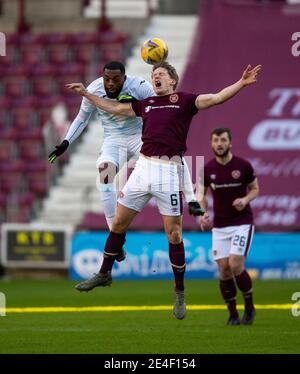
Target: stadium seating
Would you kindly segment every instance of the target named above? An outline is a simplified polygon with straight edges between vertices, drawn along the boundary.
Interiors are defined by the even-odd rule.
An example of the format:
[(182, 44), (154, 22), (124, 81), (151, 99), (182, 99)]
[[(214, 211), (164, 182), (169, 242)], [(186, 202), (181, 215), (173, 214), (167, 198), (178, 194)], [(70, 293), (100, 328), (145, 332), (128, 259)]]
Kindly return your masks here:
[(17, 97), (21, 97), (25, 95), (26, 95), (28, 89), (29, 83), (27, 77), (21, 73), (17, 71), (15, 72), (10, 72), (7, 68), (6, 74), (3, 78), (2, 82), (5, 94), (6, 95), (13, 98)]
[(59, 94), (69, 97), (70, 95), (78, 97), (75, 93), (70, 90), (66, 88), (66, 84), (72, 82), (80, 82), (84, 80), (84, 67), (82, 64), (76, 63), (68, 63), (61, 66), (60, 66), (57, 72), (57, 77), (56, 81), (58, 86), (58, 90)]
[[(93, 68), (93, 80), (95, 72), (101, 73), (104, 64), (113, 58), (124, 60), (127, 36), (121, 33), (110, 31), (106, 33), (84, 33), (74, 34), (66, 33), (36, 34), (28, 32), (20, 34), (16, 33), (6, 35), (7, 45), (6, 56), (0, 59), (0, 206), (1, 210), (0, 221), (28, 222), (32, 217), (32, 210), (37, 200), (46, 196), (51, 178), (50, 169), (46, 160), (47, 149), (44, 128), (46, 124), (51, 125), (51, 115), (53, 107), (59, 103), (65, 103), (70, 121), (74, 119), (80, 106), (81, 98), (66, 88), (65, 84), (74, 81), (91, 81), (89, 66), (97, 66), (100, 70)], [(53, 141), (59, 141), (57, 134), (51, 141), (51, 147)], [(59, 163), (64, 162), (68, 157), (61, 157)], [(54, 127), (50, 132), (55, 132)]]
[(40, 198), (45, 197), (47, 194), (48, 189), (49, 185), (48, 177), (47, 173), (43, 172), (30, 172), (32, 173), (27, 173), (26, 177), (28, 190)]

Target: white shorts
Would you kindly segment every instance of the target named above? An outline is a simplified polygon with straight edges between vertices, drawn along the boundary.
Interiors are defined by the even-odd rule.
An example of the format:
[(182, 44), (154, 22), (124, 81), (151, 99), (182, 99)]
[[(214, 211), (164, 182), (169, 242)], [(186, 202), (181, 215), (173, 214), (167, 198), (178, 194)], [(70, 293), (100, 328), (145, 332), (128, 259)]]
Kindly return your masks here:
[(182, 213), (182, 195), (181, 191), (182, 166), (174, 163), (169, 163), (156, 160), (151, 160), (144, 157), (140, 156), (133, 171), (119, 196), (118, 203), (135, 211), (140, 212), (153, 196), (155, 199), (161, 215), (172, 216), (180, 216)]
[(114, 135), (105, 137), (99, 157), (96, 162), (96, 167), (99, 168), (100, 164), (106, 162), (110, 162), (117, 166), (119, 171), (125, 163), (135, 156), (138, 157), (142, 144), (141, 138), (141, 134), (136, 134), (134, 135), (127, 135), (123, 137), (118, 136)]
[(253, 236), (254, 230), (254, 226), (250, 224), (244, 224), (246, 225), (232, 226), (221, 228), (212, 228), (212, 247), (214, 260), (218, 260), (222, 258), (226, 258), (232, 255), (238, 255), (246, 257), (249, 252)]

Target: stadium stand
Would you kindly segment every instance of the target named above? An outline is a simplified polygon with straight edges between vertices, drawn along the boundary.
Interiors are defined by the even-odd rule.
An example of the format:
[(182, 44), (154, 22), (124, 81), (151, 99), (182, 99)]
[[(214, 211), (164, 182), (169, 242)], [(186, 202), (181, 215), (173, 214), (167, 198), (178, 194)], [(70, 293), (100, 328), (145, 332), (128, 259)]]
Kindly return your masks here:
[[(0, 199), (1, 211), (0, 222), (27, 222), (35, 217), (34, 207), (38, 207), (42, 200), (47, 194), (49, 186), (56, 172), (47, 165), (46, 155), (49, 150), (63, 135), (58, 131), (55, 135), (55, 128), (51, 119), (53, 108), (60, 103), (64, 103), (69, 112), (69, 118), (73, 119), (80, 104), (80, 98), (74, 94), (65, 89), (65, 84), (72, 81), (81, 81), (85, 82), (90, 81), (91, 67), (96, 67), (92, 74), (98, 73), (100, 68), (110, 59), (118, 59), (124, 61), (126, 53), (126, 44), (128, 39), (126, 34), (110, 30), (106, 32), (88, 33), (47, 33), (41, 34), (29, 32), (25, 33), (13, 33), (7, 35), (7, 56), (0, 58), (0, 142), (1, 146), (0, 155)], [(67, 157), (63, 157), (59, 162), (63, 163)]]
[[(107, 2), (106, 8), (108, 18), (146, 18), (158, 9), (158, 0), (128, 0), (125, 2), (121, 0), (112, 0)], [(91, 0), (84, 10), (84, 14), (86, 18), (96, 18), (101, 17), (102, 13), (101, 0)]]

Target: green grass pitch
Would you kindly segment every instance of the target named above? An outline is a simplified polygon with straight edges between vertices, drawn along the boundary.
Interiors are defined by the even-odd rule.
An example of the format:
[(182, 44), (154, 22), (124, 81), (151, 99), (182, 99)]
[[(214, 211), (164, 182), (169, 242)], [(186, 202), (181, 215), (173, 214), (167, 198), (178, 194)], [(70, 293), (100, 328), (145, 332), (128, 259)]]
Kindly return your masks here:
[[(187, 317), (180, 321), (174, 318), (171, 311), (122, 311), (100, 312), (10, 313), (0, 318), (0, 353), (105, 353), (110, 354), (125, 353), (129, 354), (138, 353), (178, 353), (189, 354), (207, 353), (300, 353), (300, 317), (293, 317), (290, 309), (283, 310), (258, 310), (254, 326), (225, 326), (227, 310), (188, 310)], [(78, 293), (74, 288), (74, 282), (63, 280), (34, 281), (30, 280), (16, 280), (12, 281), (0, 281), (0, 291), (6, 295), (6, 307), (74, 307), (115, 305), (130, 306), (173, 305), (172, 291), (173, 285), (171, 281), (114, 281), (111, 288), (97, 288), (89, 293)], [(260, 304), (292, 304), (291, 297), (294, 292), (300, 292), (300, 281), (255, 281), (255, 303)], [(219, 292), (217, 280), (208, 281), (186, 280), (186, 300), (188, 305), (196, 304), (205, 305), (223, 305)], [(240, 295), (237, 303), (243, 303)]]

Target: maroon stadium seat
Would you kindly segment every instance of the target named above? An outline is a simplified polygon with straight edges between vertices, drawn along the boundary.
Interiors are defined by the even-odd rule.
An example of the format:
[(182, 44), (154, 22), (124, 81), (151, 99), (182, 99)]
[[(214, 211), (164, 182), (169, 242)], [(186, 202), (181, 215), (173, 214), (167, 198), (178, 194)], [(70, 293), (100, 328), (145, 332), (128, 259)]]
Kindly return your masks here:
[(56, 67), (53, 65), (46, 64), (48, 65), (42, 65), (36, 66), (33, 70), (32, 68), (31, 74), (32, 94), (38, 96), (46, 96), (50, 95), (55, 94), (55, 82), (54, 77), (56, 73)]
[(27, 174), (27, 182), (28, 190), (34, 194), (38, 197), (44, 197), (47, 195), (49, 184), (48, 179), (48, 175), (45, 173), (32, 172)]
[(0, 207), (1, 209), (5, 209), (6, 205), (6, 203), (7, 199), (6, 194), (0, 192)]
[(81, 97), (78, 95), (70, 95), (64, 97), (64, 102), (66, 106), (68, 113), (68, 120), (70, 120), (72, 122), (77, 115), (79, 111), (81, 103)]
[(16, 107), (12, 109), (11, 114), (11, 126), (19, 131), (24, 131), (28, 129), (33, 129), (35, 126), (36, 121), (35, 118), (36, 117), (34, 109), (30, 107), (24, 106), (26, 107)]
[(0, 139), (0, 162), (7, 161), (11, 161), (9, 160), (15, 159), (16, 153), (16, 146), (14, 142), (13, 141), (5, 140), (6, 141)]
[(125, 44), (127, 40), (126, 34), (117, 32), (106, 32), (102, 34), (101, 33), (99, 43), (100, 41), (100, 54), (101, 60), (107, 62), (113, 60), (123, 60), (125, 56)]
[(32, 66), (43, 62), (44, 52), (44, 44), (45, 34), (37, 34), (28, 32), (20, 34), (20, 38), (19, 47), (20, 54), (19, 58), (23, 65)]
[(68, 45), (64, 43), (59, 43), (55, 44), (51, 44), (47, 46), (47, 59), (48, 63), (58, 64), (62, 64), (67, 62), (72, 61), (72, 56), (70, 52), (70, 49)]
[(38, 140), (42, 142), (43, 140), (43, 135), (42, 128), (34, 128), (30, 129), (18, 130), (17, 134), (17, 138), (19, 141), (26, 140)]
[(64, 33), (56, 32), (58, 33), (50, 33), (45, 35), (44, 39), (44, 43), (48, 45), (57, 44), (69, 44), (72, 42), (73, 38), (72, 34)]
[(33, 206), (35, 200), (35, 196), (30, 192), (22, 192), (24, 193), (14, 194), (8, 197), (8, 202), (10, 199), (12, 203), (14, 199), (16, 201), (18, 205), (20, 205), (32, 207), (32, 204)]
[(64, 101), (63, 97), (59, 95), (50, 95), (48, 96), (42, 96), (38, 97), (35, 106), (36, 114), (38, 115), (38, 119), (39, 125), (40, 127), (44, 126), (45, 123), (50, 120), (52, 111), (55, 106), (56, 105), (60, 102)]
[(0, 173), (5, 173), (9, 172), (16, 173), (23, 173), (25, 169), (24, 168), (24, 162), (21, 160), (12, 160), (8, 161), (5, 161), (0, 163)]
[(72, 41), (72, 45), (76, 45), (93, 44), (91, 43), (96, 44), (99, 42), (100, 36), (102, 34), (97, 33), (83, 32), (74, 34), (71, 35)]
[(92, 63), (91, 62), (99, 59), (99, 46), (98, 46), (94, 44), (86, 44), (82, 45), (78, 45), (74, 46), (74, 60), (79, 63), (86, 64)]
[(26, 174), (29, 173), (47, 173), (49, 165), (46, 159), (42, 159), (38, 160), (35, 160), (27, 161), (25, 166), (24, 167), (25, 171), (26, 169)]
[(30, 45), (25, 45), (21, 46), (20, 51), (20, 59), (22, 63), (27, 65), (28, 66), (37, 65), (35, 64), (43, 63), (45, 52), (43, 46), (40, 44), (28, 44)]
[(0, 181), (0, 190), (5, 193), (8, 194), (14, 191), (20, 191), (24, 185), (24, 179), (22, 174), (17, 172), (6, 172), (1, 174)]
[(0, 128), (2, 128), (6, 126), (9, 122), (10, 116), (10, 111), (9, 109), (11, 105), (11, 101), (9, 97), (4, 96), (0, 96)]
[(15, 97), (21, 97), (28, 94), (29, 85), (29, 81), (27, 78), (26, 70), (23, 65), (17, 64), (19, 65), (9, 65), (5, 71), (5, 75), (1, 78), (1, 82), (3, 91), (3, 95), (14, 98)]
[(74, 51), (74, 57), (75, 61), (80, 63), (87, 64), (94, 62), (98, 60), (99, 50), (100, 46), (99, 45), (99, 33), (79, 33), (72, 36), (72, 43)]
[(10, 98), (10, 111), (14, 110), (15, 108), (24, 107), (36, 108), (37, 98), (38, 97), (29, 94), (28, 96), (22, 97)]
[(11, 210), (10, 213), (7, 213), (7, 220), (8, 222), (17, 223), (29, 223), (31, 219), (32, 214), (32, 207), (26, 206), (20, 206), (17, 208), (14, 209), (16, 210)]
[(6, 203), (7, 199), (5, 194), (0, 192), (0, 223), (2, 223), (6, 221)]
[(83, 65), (79, 64), (73, 64), (75, 63), (71, 64), (67, 64), (63, 65), (59, 68), (57, 72), (57, 76), (56, 80), (58, 84), (59, 88), (59, 93), (63, 95), (67, 95), (67, 96), (76, 94), (72, 91), (68, 89), (64, 86), (68, 83), (77, 82), (82, 82), (84, 79), (84, 69)]
[(12, 128), (0, 128), (0, 139), (2, 140), (6, 140), (17, 141), (18, 139), (18, 131)]
[(7, 34), (6, 35), (6, 42), (9, 46), (10, 45), (18, 46), (20, 42), (21, 34), (19, 33), (9, 33)]
[(28, 140), (24, 140), (19, 142), (18, 145), (19, 153), (19, 157), (23, 160), (28, 161), (39, 160), (45, 157), (43, 153), (43, 143), (35, 140), (30, 139)]
[(31, 217), (32, 210), (35, 200), (35, 196), (29, 192), (18, 194), (12, 194), (7, 197), (7, 218), (9, 222), (29, 222)]
[(19, 49), (15, 46), (7, 43), (6, 46), (6, 56), (1, 56), (0, 61), (0, 66), (2, 67), (6, 67), (11, 66), (17, 62), (18, 50)]

